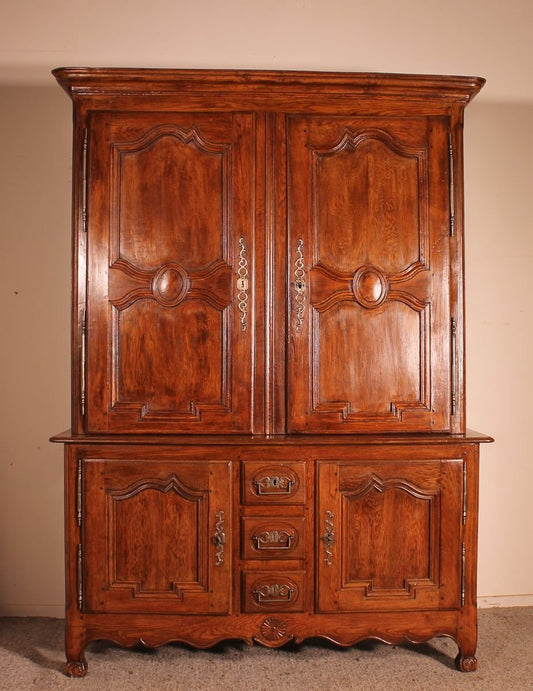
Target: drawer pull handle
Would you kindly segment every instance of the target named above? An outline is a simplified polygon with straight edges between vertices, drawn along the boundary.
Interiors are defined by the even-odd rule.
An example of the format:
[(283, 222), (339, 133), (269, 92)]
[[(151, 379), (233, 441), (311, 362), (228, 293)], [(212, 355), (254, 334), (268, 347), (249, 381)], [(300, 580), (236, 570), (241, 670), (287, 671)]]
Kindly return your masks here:
[(252, 593), (255, 597), (257, 604), (291, 603), (296, 592), (296, 588), (288, 584), (276, 583), (275, 584), (263, 585), (254, 589)]
[(251, 537), (256, 550), (290, 550), (292, 547), (292, 543), (295, 536), (286, 531), (279, 531), (273, 530), (271, 531), (264, 531)]
[(295, 481), (288, 476), (266, 476), (255, 481), (254, 484), (259, 495), (274, 495), (285, 494), (290, 495)]

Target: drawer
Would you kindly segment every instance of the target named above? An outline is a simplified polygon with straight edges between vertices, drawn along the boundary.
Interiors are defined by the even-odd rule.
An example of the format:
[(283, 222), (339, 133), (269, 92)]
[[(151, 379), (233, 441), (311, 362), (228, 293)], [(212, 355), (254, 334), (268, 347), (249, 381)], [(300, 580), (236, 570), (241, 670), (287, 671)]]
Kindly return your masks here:
[(242, 541), (241, 550), (242, 558), (266, 560), (279, 559), (303, 559), (305, 555), (306, 533), (306, 519), (302, 517), (279, 518), (278, 517), (242, 517)]
[(255, 505), (286, 504), (304, 504), (306, 496), (305, 469), (305, 462), (278, 463), (258, 462), (244, 462), (242, 493), (242, 500), (244, 504)]
[(243, 611), (248, 613), (282, 611), (305, 611), (305, 572), (250, 571), (243, 573)]

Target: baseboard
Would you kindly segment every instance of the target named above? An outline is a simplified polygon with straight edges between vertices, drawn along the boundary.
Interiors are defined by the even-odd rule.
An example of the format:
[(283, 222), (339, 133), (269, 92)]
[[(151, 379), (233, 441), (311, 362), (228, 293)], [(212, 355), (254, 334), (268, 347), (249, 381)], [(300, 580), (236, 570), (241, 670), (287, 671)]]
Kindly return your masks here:
[(0, 616), (7, 617), (37, 617), (60, 618), (64, 618), (64, 605), (40, 605), (34, 604), (30, 605), (22, 604), (0, 604)]
[(508, 595), (492, 596), (478, 597), (478, 605), (480, 608), (503, 607), (529, 607), (533, 606), (533, 594), (526, 594), (522, 595)]

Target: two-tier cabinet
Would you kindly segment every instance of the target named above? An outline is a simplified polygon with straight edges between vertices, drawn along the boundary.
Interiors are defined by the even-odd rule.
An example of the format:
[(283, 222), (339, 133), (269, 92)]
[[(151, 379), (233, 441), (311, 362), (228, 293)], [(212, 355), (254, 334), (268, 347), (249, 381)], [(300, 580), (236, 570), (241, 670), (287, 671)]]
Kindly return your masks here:
[(72, 368), (72, 428), (52, 440), (65, 443), (67, 674), (86, 674), (85, 645), (96, 639), (155, 646), (174, 640), (205, 648), (227, 638), (273, 646), (319, 636), (347, 646), (370, 636), (391, 643), (451, 636), (458, 644), (457, 666), (465, 672), (476, 668), (476, 552), (479, 443), (490, 438), (465, 430), (464, 402), (462, 121), (464, 107), (483, 85), (481, 78), (339, 73), (72, 68), (53, 72), (74, 102)]

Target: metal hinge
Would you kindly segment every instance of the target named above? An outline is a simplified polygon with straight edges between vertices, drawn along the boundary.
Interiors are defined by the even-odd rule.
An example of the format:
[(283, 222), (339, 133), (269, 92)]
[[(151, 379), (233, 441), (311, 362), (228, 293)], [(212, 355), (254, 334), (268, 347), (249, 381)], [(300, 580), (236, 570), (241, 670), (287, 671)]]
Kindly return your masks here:
[(80, 375), (80, 409), (82, 417), (84, 417), (86, 413), (86, 351), (87, 327), (86, 312), (84, 311), (82, 316), (81, 331)]
[(76, 489), (76, 519), (78, 527), (81, 527), (82, 521), (83, 510), (82, 505), (82, 479), (83, 481), (82, 473), (83, 463), (82, 459), (79, 459), (77, 468)]
[(77, 545), (77, 605), (79, 610), (82, 611), (83, 607), (83, 551), (81, 543)]
[(449, 132), (448, 139), (449, 174), (449, 196), (450, 218), (450, 237), (454, 237), (455, 225), (455, 211), (454, 178), (454, 160), (452, 140), (452, 136)]
[(81, 206), (82, 220), (82, 228), (83, 232), (87, 232), (87, 183), (88, 147), (88, 131), (86, 128), (84, 132), (82, 156), (82, 202)]
[(456, 413), (456, 372), (457, 344), (457, 321), (452, 316), (451, 321), (451, 414), (453, 417)]
[(463, 504), (462, 521), (463, 525), (466, 525), (467, 513), (467, 463), (465, 459), (463, 462)]
[(461, 560), (461, 607), (464, 607), (465, 603), (465, 593), (466, 571), (466, 549), (465, 544), (463, 541), (461, 551), (462, 549)]

